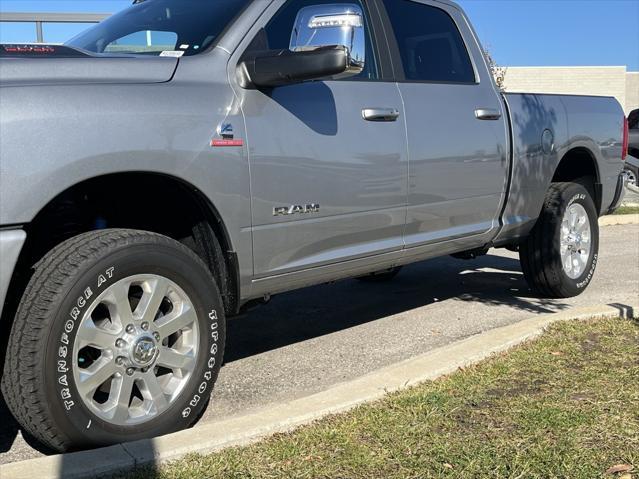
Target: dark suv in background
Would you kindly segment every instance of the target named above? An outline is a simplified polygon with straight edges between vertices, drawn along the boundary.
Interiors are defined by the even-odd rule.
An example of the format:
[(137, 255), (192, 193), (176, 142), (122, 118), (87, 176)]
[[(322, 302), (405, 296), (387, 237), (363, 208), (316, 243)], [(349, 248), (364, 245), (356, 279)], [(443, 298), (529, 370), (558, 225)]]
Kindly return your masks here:
[(626, 160), (625, 169), (628, 175), (628, 184), (635, 186), (637, 186), (637, 179), (639, 175), (639, 109), (635, 109), (628, 115), (629, 134), (628, 156)]

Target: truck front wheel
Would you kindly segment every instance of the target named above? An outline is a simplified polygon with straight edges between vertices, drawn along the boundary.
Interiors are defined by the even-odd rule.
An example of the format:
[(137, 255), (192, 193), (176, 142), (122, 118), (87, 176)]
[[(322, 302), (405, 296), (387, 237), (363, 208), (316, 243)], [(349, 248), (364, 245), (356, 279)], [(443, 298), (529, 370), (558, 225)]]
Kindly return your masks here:
[(564, 182), (552, 184), (547, 193), (540, 217), (527, 239), (520, 244), (520, 259), (525, 278), (532, 289), (544, 296), (562, 298), (571, 297), (581, 294), (592, 280), (597, 265), (599, 241), (598, 217), (593, 199), (588, 190), (581, 183)]
[(188, 427), (199, 417), (206, 405), (222, 361), (225, 337), (225, 321), (221, 298), (212, 275), (201, 260), (189, 249), (172, 239), (152, 233), (129, 230), (104, 230), (77, 236), (56, 247), (39, 262), (21, 301), (11, 332), (2, 381), (2, 391), (9, 408), (23, 428), (41, 442), (58, 451), (100, 446), (161, 435)]

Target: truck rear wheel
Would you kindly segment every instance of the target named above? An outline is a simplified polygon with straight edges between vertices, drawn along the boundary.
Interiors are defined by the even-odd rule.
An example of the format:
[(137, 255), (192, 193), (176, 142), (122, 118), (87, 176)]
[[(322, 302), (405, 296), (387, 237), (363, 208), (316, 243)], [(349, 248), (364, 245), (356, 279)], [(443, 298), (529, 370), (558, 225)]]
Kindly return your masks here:
[(162, 435), (190, 426), (204, 410), (221, 365), (225, 338), (225, 319), (220, 294), (208, 269), (192, 251), (174, 240), (157, 234), (130, 230), (105, 230), (77, 236), (56, 247), (40, 261), (22, 299), (11, 331), (2, 380), (2, 391), (10, 409), (23, 428), (41, 442), (58, 451), (106, 445)]
[(545, 296), (562, 298), (571, 297), (581, 294), (592, 280), (597, 265), (599, 241), (598, 217), (594, 203), (590, 193), (582, 184), (567, 182), (552, 184), (547, 193), (540, 217), (529, 236), (520, 246), (520, 259), (525, 278), (532, 289)]

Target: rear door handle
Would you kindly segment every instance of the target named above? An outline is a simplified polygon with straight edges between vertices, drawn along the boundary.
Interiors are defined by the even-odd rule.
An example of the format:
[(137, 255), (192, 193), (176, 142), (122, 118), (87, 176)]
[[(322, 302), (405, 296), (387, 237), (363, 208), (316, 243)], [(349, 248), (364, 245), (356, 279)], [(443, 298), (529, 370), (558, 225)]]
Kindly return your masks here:
[(399, 118), (400, 114), (399, 110), (394, 108), (366, 108), (362, 110), (363, 118), (368, 121), (383, 122), (394, 122)]
[(476, 109), (475, 114), (476, 118), (480, 120), (499, 120), (502, 115), (500, 111), (493, 109)]

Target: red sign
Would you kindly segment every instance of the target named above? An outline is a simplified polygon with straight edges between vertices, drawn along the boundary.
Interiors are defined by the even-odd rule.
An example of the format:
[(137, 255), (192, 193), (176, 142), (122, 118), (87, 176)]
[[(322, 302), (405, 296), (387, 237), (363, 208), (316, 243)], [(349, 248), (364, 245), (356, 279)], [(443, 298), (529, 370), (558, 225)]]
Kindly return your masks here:
[(211, 146), (214, 147), (242, 147), (243, 145), (243, 140), (239, 139), (213, 139), (211, 142)]
[(50, 46), (28, 45), (7, 45), (2, 47), (6, 52), (13, 53), (37, 53), (50, 54), (55, 53), (56, 49)]

